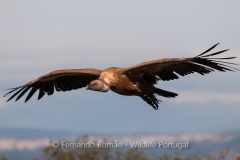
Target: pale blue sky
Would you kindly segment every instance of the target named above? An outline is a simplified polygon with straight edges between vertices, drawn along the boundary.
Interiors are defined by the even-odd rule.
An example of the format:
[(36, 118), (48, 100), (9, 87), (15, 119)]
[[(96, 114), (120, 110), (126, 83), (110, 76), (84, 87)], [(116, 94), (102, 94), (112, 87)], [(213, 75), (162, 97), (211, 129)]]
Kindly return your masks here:
[[(209, 75), (203, 76), (195, 74), (169, 82), (159, 82), (158, 87), (178, 93), (178, 97), (174, 99), (161, 99), (160, 109), (156, 111), (138, 97), (124, 97), (111, 92), (105, 94), (88, 91), (84, 89), (75, 91), (55, 94), (51, 97), (46, 96), (38, 102), (35, 94), (28, 103), (24, 103), (22, 99), (17, 102), (5, 103), (6, 99), (2, 96), (7, 92), (1, 89), (19, 86), (33, 79), (56, 69), (79, 68), (96, 68), (103, 69), (111, 66), (122, 67), (130, 66), (145, 61), (168, 57), (186, 57), (195, 56), (220, 41), (220, 45), (214, 50), (232, 49), (224, 54), (224, 56), (239, 56), (240, 50), (240, 1), (236, 0), (230, 1), (221, 1), (215, 0), (207, 1), (192, 1), (188, 0), (180, 1), (85, 1), (34, 1), (26, 0), (24, 1), (0, 1), (0, 28), (1, 32), (0, 41), (0, 77), (0, 127), (15, 127), (72, 130), (84, 132), (109, 133), (129, 133), (140, 132), (145, 133), (168, 132), (218, 132), (240, 130), (239, 122), (240, 102), (240, 72), (229, 72), (225, 73), (215, 72)], [(231, 61), (240, 64), (240, 57)]]

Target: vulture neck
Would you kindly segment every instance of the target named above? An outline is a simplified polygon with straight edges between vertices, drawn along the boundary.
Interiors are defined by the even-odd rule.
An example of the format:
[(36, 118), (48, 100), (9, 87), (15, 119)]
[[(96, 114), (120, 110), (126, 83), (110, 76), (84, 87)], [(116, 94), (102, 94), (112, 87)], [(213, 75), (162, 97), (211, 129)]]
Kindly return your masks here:
[(101, 90), (101, 92), (105, 92), (109, 91), (110, 87), (103, 82), (103, 86)]

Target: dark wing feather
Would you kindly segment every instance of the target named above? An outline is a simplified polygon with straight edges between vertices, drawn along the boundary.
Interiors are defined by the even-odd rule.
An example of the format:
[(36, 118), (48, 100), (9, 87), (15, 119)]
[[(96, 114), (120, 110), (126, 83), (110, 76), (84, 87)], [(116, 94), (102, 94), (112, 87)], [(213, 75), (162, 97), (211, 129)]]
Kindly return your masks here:
[(41, 91), (41, 88), (39, 91), (38, 100), (40, 100), (45, 94), (45, 92)]
[(48, 81), (49, 86), (48, 87), (48, 95), (52, 95), (54, 92), (54, 85), (53, 81)]
[(56, 91), (70, 91), (74, 89), (78, 89), (84, 87), (92, 81), (98, 78), (100, 75), (102, 71), (101, 70), (93, 69), (69, 69), (67, 70), (58, 70), (54, 71), (35, 79), (28, 83), (24, 85), (19, 87), (13, 88), (8, 93), (4, 95), (4, 97), (9, 94), (14, 93), (7, 101), (9, 101), (13, 98), (17, 96), (16, 101), (22, 97), (29, 89), (31, 89), (26, 98), (25, 101), (26, 102), (32, 97), (37, 90), (39, 90), (38, 100), (42, 98), (45, 94), (46, 93), (51, 96), (54, 92), (54, 87)]
[[(32, 86), (26, 86), (26, 87), (18, 96), (15, 101), (19, 100), (31, 87)], [(25, 102), (26, 102), (26, 101), (25, 100)]]
[(25, 102), (27, 102), (39, 88), (40, 85), (41, 87), (42, 82), (39, 82), (35, 84), (32, 88), (25, 100)]
[[(13, 98), (24, 89), (26, 88), (22, 88), (20, 89), (7, 100), (7, 102), (11, 100)], [(12, 90), (15, 91), (17, 89)]]
[(213, 49), (218, 45), (220, 44), (218, 43), (216, 44), (205, 51), (196, 57), (199, 57), (209, 52)]
[(152, 84), (153, 80), (155, 80), (155, 84), (158, 80), (168, 81), (169, 80), (178, 79), (178, 75), (184, 76), (195, 72), (204, 75), (216, 70), (224, 72), (225, 71), (230, 71), (239, 70), (237, 69), (232, 67), (225, 64), (235, 64), (222, 61), (218, 61), (215, 59), (233, 59), (237, 57), (217, 58), (208, 58), (208, 57), (220, 54), (229, 50), (224, 50), (210, 54), (207, 55), (205, 54), (215, 48), (218, 45), (218, 43), (201, 54), (195, 57), (191, 58), (167, 58), (155, 60), (138, 64), (138, 65), (127, 68), (123, 68), (122, 70), (122, 74), (124, 74), (128, 76), (132, 81), (139, 82), (139, 80), (145, 80), (150, 83), (151, 82)]

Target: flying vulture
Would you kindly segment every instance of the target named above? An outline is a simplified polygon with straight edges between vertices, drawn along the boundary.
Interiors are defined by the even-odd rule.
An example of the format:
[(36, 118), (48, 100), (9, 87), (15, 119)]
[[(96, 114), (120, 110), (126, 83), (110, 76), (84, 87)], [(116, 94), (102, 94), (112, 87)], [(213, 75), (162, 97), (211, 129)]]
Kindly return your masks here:
[(168, 98), (174, 98), (179, 94), (172, 92), (163, 90), (153, 86), (159, 81), (167, 81), (177, 79), (179, 75), (184, 76), (196, 72), (202, 75), (207, 74), (216, 70), (224, 72), (238, 70), (226, 64), (231, 64), (235, 65), (237, 64), (221, 61), (224, 59), (233, 59), (237, 57), (217, 58), (210, 58), (210, 56), (217, 55), (229, 50), (227, 49), (210, 54), (206, 54), (216, 47), (220, 43), (218, 43), (196, 57), (190, 58), (165, 58), (141, 63), (131, 67), (125, 68), (110, 67), (104, 70), (93, 69), (89, 68), (85, 69), (74, 69), (58, 70), (54, 71), (35, 79), (24, 85), (16, 88), (11, 88), (11, 91), (7, 93), (4, 97), (11, 93), (15, 93), (6, 101), (9, 101), (17, 96), (16, 101), (20, 99), (29, 89), (30, 91), (25, 100), (26, 103), (38, 89), (38, 100), (42, 98), (46, 93), (51, 96), (54, 92), (54, 88), (58, 92), (62, 91), (64, 92), (78, 89), (84, 87), (88, 90), (103, 92), (112, 91), (122, 95), (133, 96), (139, 96), (156, 110), (158, 109), (160, 100), (156, 99), (156, 95)]

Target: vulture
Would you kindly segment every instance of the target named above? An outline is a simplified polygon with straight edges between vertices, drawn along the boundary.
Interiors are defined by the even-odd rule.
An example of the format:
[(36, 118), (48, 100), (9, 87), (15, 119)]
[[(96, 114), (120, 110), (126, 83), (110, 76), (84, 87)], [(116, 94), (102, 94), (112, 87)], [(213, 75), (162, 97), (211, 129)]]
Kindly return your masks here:
[(45, 94), (52, 95), (55, 89), (58, 92), (62, 91), (64, 92), (79, 89), (84, 87), (88, 90), (103, 92), (111, 90), (121, 95), (130, 96), (138, 96), (156, 110), (158, 109), (160, 100), (156, 99), (156, 95), (168, 98), (173, 98), (179, 95), (176, 93), (160, 89), (154, 86), (158, 81), (167, 81), (176, 79), (180, 76), (183, 76), (191, 74), (195, 72), (204, 75), (217, 70), (222, 72), (229, 71), (234, 71), (239, 69), (231, 67), (229, 64), (234, 65), (238, 65), (237, 64), (224, 61), (223, 60), (236, 58), (237, 57), (215, 58), (211, 58), (211, 57), (222, 53), (229, 50), (228, 49), (209, 54), (210, 51), (216, 47), (219, 43), (216, 44), (196, 57), (190, 58), (166, 58), (145, 62), (126, 68), (111, 67), (104, 70), (92, 69), (93, 68), (79, 69), (74, 69), (56, 70), (35, 79), (24, 85), (15, 88), (11, 88), (11, 91), (4, 95), (4, 97), (9, 94), (13, 94), (7, 101), (7, 102), (16, 97), (17, 97), (15, 101), (19, 100), (28, 90), (29, 92), (26, 97), (25, 102), (29, 100), (38, 89), (38, 100), (42, 98)]

